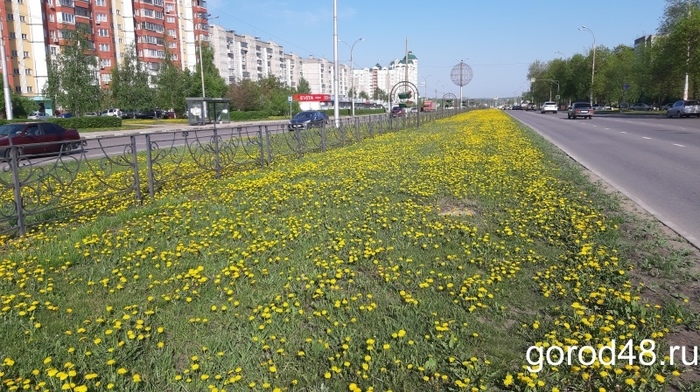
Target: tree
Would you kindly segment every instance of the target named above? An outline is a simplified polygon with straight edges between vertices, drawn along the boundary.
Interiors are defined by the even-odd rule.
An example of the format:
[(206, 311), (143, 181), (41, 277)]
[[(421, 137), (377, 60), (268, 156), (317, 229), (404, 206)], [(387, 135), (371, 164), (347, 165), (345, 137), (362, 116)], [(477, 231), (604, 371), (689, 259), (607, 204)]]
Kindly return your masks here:
[[(17, 94), (11, 91), (11, 101), (12, 107), (13, 117), (23, 117), (39, 109), (39, 105), (34, 101), (26, 97)], [(5, 100), (4, 95), (2, 91), (4, 87), (4, 82), (0, 76), (0, 116), (3, 118), (7, 118), (7, 114), (5, 111)]]
[(374, 91), (373, 95), (373, 99), (376, 100), (388, 101), (388, 94), (380, 88), (376, 88)]
[(367, 92), (363, 90), (359, 94), (359, 98), (367, 100), (369, 99), (369, 96)]
[(154, 78), (155, 90), (155, 101), (157, 106), (164, 109), (173, 110), (177, 113), (184, 113), (186, 109), (185, 93), (185, 89), (188, 84), (184, 79), (190, 75), (186, 76), (182, 70), (173, 62), (173, 58), (171, 52), (166, 52), (164, 61), (162, 62), (159, 74)]
[(310, 86), (308, 82), (305, 78), (301, 77), (298, 83), (296, 90), (297, 93), (307, 94), (312, 92), (311, 91)]
[(154, 92), (149, 85), (149, 75), (143, 64), (139, 60), (136, 54), (136, 49), (134, 45), (130, 45), (126, 50), (123, 56), (121, 64), (115, 66), (112, 69), (111, 95), (115, 106), (125, 109), (136, 109), (140, 110), (153, 109), (154, 105)]
[[(220, 75), (218, 70), (214, 64), (214, 56), (213, 51), (207, 44), (201, 44), (197, 51), (198, 57), (201, 49), (201, 63), (198, 61), (194, 74), (185, 72), (187, 76), (191, 74), (192, 78), (185, 78), (187, 85), (186, 96), (191, 97), (202, 97), (205, 93), (207, 97), (224, 97), (229, 87)], [(203, 70), (204, 86), (205, 90), (203, 95), (202, 88), (202, 68)]]
[(100, 110), (102, 94), (96, 74), (98, 64), (89, 37), (89, 27), (84, 24), (76, 24), (76, 30), (63, 30), (62, 34), (67, 41), (61, 48), (61, 52), (48, 60), (48, 82), (44, 89), (43, 93), (54, 101), (54, 107), (61, 107), (78, 116), (88, 112)]

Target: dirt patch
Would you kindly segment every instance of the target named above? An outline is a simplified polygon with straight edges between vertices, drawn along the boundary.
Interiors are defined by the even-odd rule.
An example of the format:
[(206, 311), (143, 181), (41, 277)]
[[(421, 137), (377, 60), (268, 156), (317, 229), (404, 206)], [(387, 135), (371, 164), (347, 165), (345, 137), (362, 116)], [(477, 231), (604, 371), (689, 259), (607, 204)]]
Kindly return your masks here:
[(478, 206), (476, 202), (471, 200), (457, 200), (444, 198), (438, 201), (437, 206), (440, 216), (461, 217), (471, 217), (477, 215)]

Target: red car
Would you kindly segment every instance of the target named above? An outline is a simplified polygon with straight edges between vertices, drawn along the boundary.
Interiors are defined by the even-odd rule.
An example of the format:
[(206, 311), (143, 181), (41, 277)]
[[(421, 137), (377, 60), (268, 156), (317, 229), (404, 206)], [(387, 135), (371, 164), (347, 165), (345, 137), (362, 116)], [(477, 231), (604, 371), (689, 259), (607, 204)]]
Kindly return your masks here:
[(57, 124), (49, 122), (29, 122), (25, 123), (11, 123), (0, 126), (0, 157), (10, 159), (12, 149), (7, 146), (19, 146), (20, 155), (35, 155), (53, 153), (57, 153), (61, 151), (66, 152), (84, 145), (84, 142), (76, 129), (67, 129)]

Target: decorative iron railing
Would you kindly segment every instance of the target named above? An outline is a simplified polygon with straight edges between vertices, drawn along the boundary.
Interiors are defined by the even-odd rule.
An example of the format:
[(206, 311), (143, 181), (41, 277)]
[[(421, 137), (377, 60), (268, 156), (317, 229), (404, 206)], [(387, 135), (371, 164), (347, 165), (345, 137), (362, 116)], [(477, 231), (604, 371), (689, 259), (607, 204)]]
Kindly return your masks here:
[(35, 228), (80, 222), (138, 205), (155, 196), (164, 186), (179, 187), (189, 179), (210, 176), (218, 178), (246, 168), (264, 167), (280, 156), (300, 157), (312, 152), (322, 152), (361, 141), (388, 132), (402, 129), (449, 115), (454, 115), (456, 111), (436, 111), (394, 118), (384, 115), (360, 116), (342, 119), (339, 128), (332, 125), (319, 128), (288, 131), (287, 124), (238, 126), (218, 125), (207, 128), (103, 137), (86, 140), (75, 148), (62, 148), (58, 155), (23, 155), (22, 146), (0, 147), (0, 239), (4, 240), (18, 234), (22, 235)]

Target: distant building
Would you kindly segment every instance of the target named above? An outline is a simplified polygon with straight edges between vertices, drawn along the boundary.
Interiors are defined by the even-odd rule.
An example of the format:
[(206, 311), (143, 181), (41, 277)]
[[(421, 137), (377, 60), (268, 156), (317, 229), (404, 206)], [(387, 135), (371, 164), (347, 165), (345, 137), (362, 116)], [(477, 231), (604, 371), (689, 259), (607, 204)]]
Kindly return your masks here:
[(658, 36), (656, 35), (645, 35), (643, 36), (638, 38), (634, 40), (634, 49), (637, 49), (641, 47), (649, 47), (654, 43)]

